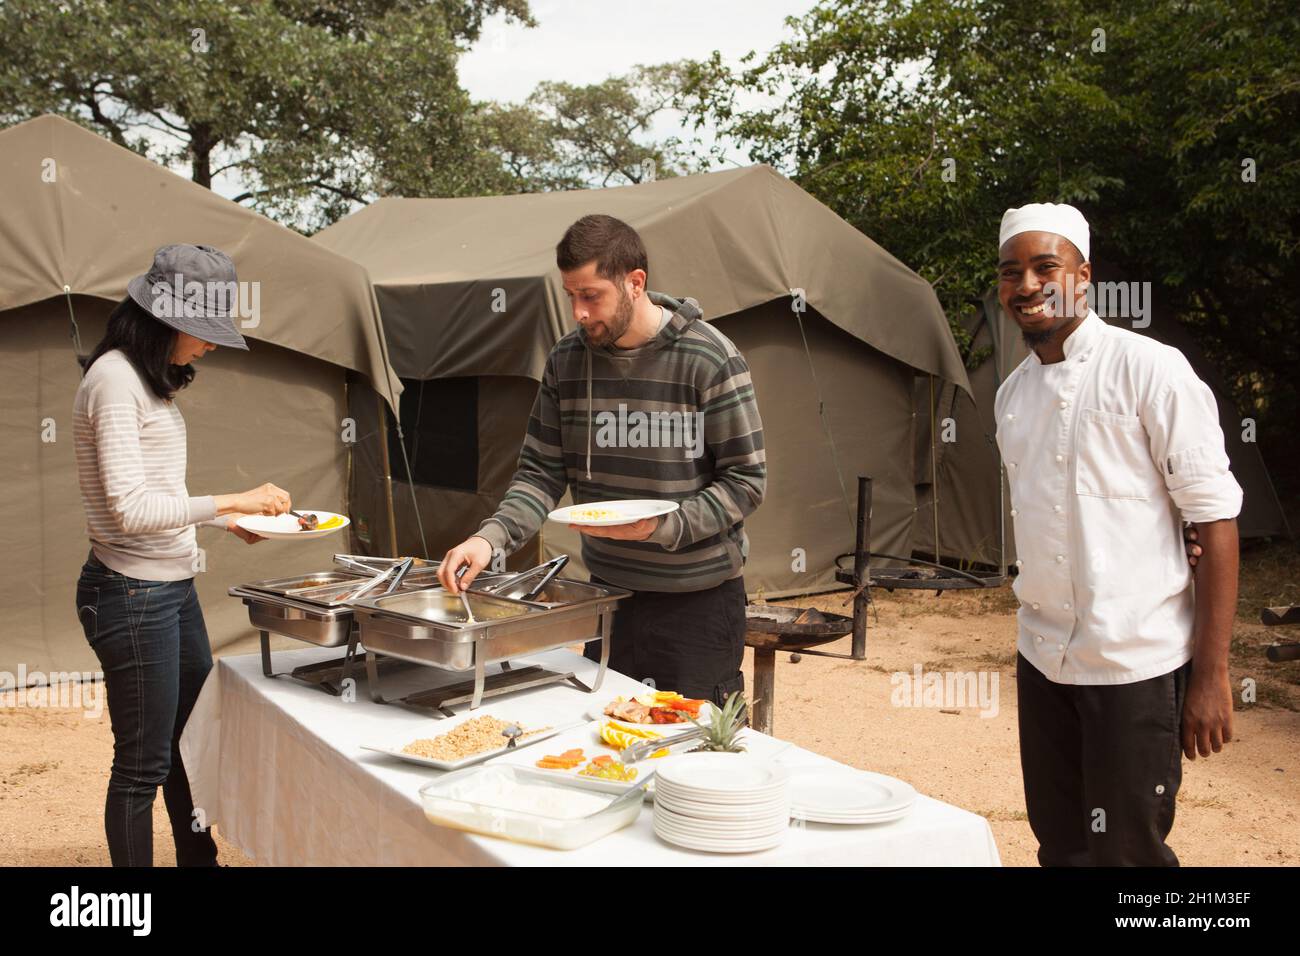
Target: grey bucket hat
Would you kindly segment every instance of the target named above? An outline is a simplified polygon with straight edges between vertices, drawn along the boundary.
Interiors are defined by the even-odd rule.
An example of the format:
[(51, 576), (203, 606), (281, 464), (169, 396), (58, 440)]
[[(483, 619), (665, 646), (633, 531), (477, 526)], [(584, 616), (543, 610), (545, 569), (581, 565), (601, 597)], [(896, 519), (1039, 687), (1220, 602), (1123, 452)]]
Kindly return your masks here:
[(128, 283), (128, 293), (135, 302), (161, 322), (176, 330), (214, 344), (247, 350), (249, 346), (236, 327), (233, 316), (238, 299), (238, 286), (233, 261), (223, 252), (207, 245), (174, 244), (157, 249), (151, 269), (144, 275), (135, 277)]

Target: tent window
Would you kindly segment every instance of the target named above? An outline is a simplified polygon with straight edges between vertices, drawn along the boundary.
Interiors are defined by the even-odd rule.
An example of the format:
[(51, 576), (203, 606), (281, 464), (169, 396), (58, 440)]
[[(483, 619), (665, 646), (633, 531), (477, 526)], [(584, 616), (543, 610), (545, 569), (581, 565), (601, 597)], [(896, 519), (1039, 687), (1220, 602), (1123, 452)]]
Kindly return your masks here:
[[(399, 401), (402, 427), (414, 482), (420, 485), (474, 492), (478, 491), (478, 383), (475, 377), (428, 380), (402, 379), (404, 390)], [(405, 478), (396, 428), (390, 414), (388, 418), (388, 435), (391, 467), (394, 478)]]

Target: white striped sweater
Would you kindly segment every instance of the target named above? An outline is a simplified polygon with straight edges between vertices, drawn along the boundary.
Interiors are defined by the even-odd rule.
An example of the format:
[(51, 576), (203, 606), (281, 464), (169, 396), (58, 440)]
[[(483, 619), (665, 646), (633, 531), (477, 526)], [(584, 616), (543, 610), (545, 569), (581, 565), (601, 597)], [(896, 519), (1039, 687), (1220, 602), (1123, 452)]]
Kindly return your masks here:
[(214, 523), (215, 503), (213, 496), (190, 497), (186, 487), (186, 425), (175, 403), (158, 398), (122, 351), (105, 352), (89, 369), (78, 388), (74, 403), (74, 440), (81, 494), (93, 553), (106, 566), (128, 577), (171, 582), (195, 577), (196, 522)]

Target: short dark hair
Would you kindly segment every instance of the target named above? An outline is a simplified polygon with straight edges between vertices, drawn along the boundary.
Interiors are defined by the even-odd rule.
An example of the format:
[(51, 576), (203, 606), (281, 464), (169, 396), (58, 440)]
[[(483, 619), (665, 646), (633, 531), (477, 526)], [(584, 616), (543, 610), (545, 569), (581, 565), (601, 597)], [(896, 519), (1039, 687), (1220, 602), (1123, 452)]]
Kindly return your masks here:
[(163, 400), (171, 400), (179, 389), (187, 387), (195, 377), (195, 370), (192, 364), (181, 366), (173, 365), (170, 360), (178, 332), (153, 316), (128, 295), (117, 304), (110, 315), (105, 336), (84, 363), (84, 371), (88, 371), (101, 356), (115, 349), (122, 351), (155, 394)]
[(593, 214), (581, 217), (569, 227), (556, 248), (556, 260), (559, 270), (568, 272), (595, 260), (598, 275), (606, 279), (620, 279), (638, 268), (648, 274), (648, 258), (642, 238), (630, 225), (614, 217), (601, 214)]

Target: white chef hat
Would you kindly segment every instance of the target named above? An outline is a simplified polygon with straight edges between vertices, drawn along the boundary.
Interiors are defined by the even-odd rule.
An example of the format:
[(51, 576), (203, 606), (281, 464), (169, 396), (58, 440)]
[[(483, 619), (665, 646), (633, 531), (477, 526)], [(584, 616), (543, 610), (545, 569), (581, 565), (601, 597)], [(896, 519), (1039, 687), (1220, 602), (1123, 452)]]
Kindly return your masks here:
[(1071, 205), (1050, 203), (1032, 203), (1021, 207), (1006, 209), (1001, 222), (999, 237), (999, 246), (1017, 234), (1029, 231), (1041, 231), (1060, 235), (1074, 244), (1086, 262), (1090, 258), (1090, 235), (1088, 223), (1080, 211)]

